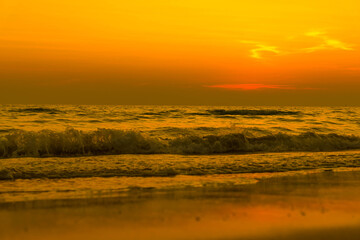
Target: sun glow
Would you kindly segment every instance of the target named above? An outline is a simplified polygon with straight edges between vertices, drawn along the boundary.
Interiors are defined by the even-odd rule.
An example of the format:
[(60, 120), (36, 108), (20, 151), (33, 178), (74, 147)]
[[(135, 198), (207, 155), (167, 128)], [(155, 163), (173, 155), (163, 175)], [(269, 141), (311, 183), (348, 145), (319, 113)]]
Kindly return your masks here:
[[(152, 99), (158, 102), (181, 103), (183, 94), (193, 89), (192, 101), (196, 104), (200, 94), (206, 103), (210, 89), (204, 86), (216, 85), (263, 84), (262, 89), (285, 89), (281, 87), (264, 87), (269, 86), (293, 86), (286, 90), (302, 89), (326, 89), (339, 90), (347, 96), (358, 87), (359, 71), (350, 70), (360, 68), (358, 60), (360, 56), (358, 45), (360, 37), (354, 30), (360, 28), (360, 3), (354, 0), (336, 1), (273, 1), (237, 1), (233, 0), (213, 1), (196, 0), (192, 1), (139, 0), (123, 2), (108, 0), (100, 2), (92, 0), (88, 1), (2, 0), (0, 4), (0, 87), (7, 90), (0, 100), (15, 99), (25, 103), (24, 94), (18, 94), (19, 86), (25, 86), (35, 92), (39, 102), (51, 97), (53, 102), (62, 102), (59, 86), (74, 89), (74, 93), (69, 95), (69, 102), (85, 102), (94, 94), (110, 103), (122, 103), (135, 103), (132, 99), (134, 95), (140, 96), (139, 103)], [(115, 89), (126, 89), (117, 100), (108, 98)], [(87, 89), (80, 98), (76, 93), (83, 87)], [(166, 94), (153, 94), (160, 89)], [(176, 95), (174, 91), (184, 91)], [(313, 100), (318, 100), (315, 94)]]

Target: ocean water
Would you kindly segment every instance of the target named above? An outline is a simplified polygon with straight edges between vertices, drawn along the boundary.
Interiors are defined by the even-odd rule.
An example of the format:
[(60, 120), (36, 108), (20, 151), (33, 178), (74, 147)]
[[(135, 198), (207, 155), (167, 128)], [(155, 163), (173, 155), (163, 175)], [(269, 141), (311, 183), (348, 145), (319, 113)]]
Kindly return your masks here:
[[(38, 199), (50, 199), (119, 194), (137, 189), (178, 189), (214, 186), (233, 186), (257, 182), (257, 174), (282, 173), (319, 169), (352, 168), (360, 167), (360, 108), (352, 107), (228, 107), (188, 106), (117, 106), (85, 105), (0, 105), (0, 202), (24, 201)], [(255, 174), (250, 177), (243, 174)]]
[(105, 106), (39, 105), (2, 105), (0, 109), (0, 157), (31, 157), (120, 154), (200, 154), (303, 151), (326, 151), (356, 149), (360, 149), (360, 108), (354, 108), (324, 107), (320, 108), (310, 107), (218, 107), (166, 106)]

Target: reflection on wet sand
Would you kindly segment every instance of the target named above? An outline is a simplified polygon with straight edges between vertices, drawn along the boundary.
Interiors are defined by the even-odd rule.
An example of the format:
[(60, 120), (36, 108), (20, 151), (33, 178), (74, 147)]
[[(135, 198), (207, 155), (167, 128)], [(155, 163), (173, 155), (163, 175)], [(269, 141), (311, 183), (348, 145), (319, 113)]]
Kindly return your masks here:
[(358, 239), (360, 231), (360, 171), (325, 171), (292, 176), (264, 177), (255, 184), (224, 185), (176, 189), (168, 189), (161, 191), (150, 189), (135, 189), (122, 195), (113, 196), (71, 199), (52, 199), (32, 201), (4, 202), (0, 203), (0, 235), (1, 239), (123, 239), (341, 239)]

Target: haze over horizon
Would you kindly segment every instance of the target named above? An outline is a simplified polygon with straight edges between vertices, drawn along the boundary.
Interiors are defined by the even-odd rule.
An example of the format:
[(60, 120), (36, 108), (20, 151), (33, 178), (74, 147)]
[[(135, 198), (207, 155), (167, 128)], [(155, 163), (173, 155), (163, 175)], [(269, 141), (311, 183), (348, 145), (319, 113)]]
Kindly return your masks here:
[(195, 0), (191, 1), (141, 0), (122, 2), (111, 0), (98, 1), (90, 0), (85, 1), (3, 0), (0, 4), (0, 86), (2, 91), (0, 103), (43, 104), (129, 104), (194, 105), (294, 105), (317, 106), (360, 106), (360, 53), (359, 49), (360, 31), (360, 2), (353, 0), (336, 1), (330, 2), (323, 0), (316, 1), (304, 0), (287, 1), (281, 0), (238, 1), (232, 0), (215, 1)]

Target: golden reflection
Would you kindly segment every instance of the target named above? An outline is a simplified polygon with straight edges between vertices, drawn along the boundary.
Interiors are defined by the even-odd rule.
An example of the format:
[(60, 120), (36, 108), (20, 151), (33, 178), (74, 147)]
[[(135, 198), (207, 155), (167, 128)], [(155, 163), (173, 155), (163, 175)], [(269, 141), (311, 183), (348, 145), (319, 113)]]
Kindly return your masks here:
[[(271, 178), (254, 185), (249, 185), (236, 191), (230, 191), (221, 188), (205, 191), (146, 192), (140, 191), (118, 198), (100, 198), (68, 201), (64, 200), (55, 201), (43, 201), (29, 205), (20, 203), (1, 208), (0, 212), (2, 239), (47, 239), (62, 239), (66, 238), (71, 239), (81, 238), (94, 239), (102, 238), (111, 239), (239, 239), (247, 238), (254, 239), (270, 239), (271, 237), (279, 239), (316, 239), (323, 237), (334, 239), (345, 233), (346, 239), (356, 239), (357, 235), (351, 235), (359, 232), (360, 209), (357, 203), (360, 199), (360, 193), (357, 188), (359, 172), (335, 172), (315, 173), (304, 175)], [(310, 183), (313, 188), (308, 188)]]

